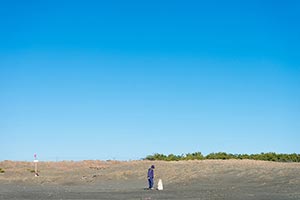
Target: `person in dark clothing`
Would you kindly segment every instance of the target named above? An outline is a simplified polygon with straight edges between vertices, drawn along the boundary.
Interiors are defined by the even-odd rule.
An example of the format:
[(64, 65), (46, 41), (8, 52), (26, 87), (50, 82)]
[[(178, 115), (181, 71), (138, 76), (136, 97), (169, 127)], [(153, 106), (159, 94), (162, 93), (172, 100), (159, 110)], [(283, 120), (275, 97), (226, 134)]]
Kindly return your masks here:
[(154, 172), (155, 166), (153, 165), (148, 169), (148, 173), (147, 176), (149, 185), (149, 189), (155, 189), (153, 188), (154, 182)]

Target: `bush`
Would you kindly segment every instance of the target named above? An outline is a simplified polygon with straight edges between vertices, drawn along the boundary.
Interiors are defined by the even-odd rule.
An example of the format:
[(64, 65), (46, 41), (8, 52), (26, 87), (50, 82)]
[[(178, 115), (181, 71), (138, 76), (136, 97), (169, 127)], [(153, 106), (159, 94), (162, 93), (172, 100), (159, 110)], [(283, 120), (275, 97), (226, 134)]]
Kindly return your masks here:
[(197, 152), (193, 153), (189, 153), (185, 155), (184, 160), (203, 160), (204, 158), (204, 157), (201, 152)]
[(155, 153), (157, 154), (147, 156), (145, 159), (146, 160), (166, 160), (167, 158), (167, 156), (166, 155)]
[(228, 154), (224, 152), (221, 152), (217, 153), (213, 153), (209, 154), (204, 158), (209, 159), (223, 159), (221, 160), (230, 159), (238, 159), (232, 154)]
[(4, 171), (1, 167), (0, 169), (0, 173), (4, 173), (5, 171), (5, 169)]
[(274, 152), (255, 154), (247, 155), (249, 154), (228, 154), (224, 152), (212, 153), (208, 154), (207, 156), (203, 156), (201, 152), (197, 152), (193, 153), (189, 153), (180, 155), (169, 154), (168, 156), (166, 155), (157, 153), (152, 155), (148, 155), (144, 160), (158, 160), (169, 161), (190, 160), (194, 160), (215, 159), (219, 159), (223, 160), (232, 159), (242, 159), (261, 160), (265, 161), (284, 162), (300, 162), (300, 154), (292, 153), (294, 154), (277, 154)]

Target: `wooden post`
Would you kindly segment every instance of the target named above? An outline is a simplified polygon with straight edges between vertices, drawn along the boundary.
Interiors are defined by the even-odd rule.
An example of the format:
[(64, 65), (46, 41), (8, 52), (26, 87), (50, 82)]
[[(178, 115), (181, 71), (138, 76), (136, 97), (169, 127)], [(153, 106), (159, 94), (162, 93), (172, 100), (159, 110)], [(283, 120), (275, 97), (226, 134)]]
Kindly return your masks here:
[(38, 171), (38, 163), (37, 156), (35, 153), (34, 156), (35, 160), (34, 158), (35, 170), (35, 177), (39, 176)]
[(35, 174), (39, 173), (38, 172), (37, 166), (37, 162), (35, 162)]

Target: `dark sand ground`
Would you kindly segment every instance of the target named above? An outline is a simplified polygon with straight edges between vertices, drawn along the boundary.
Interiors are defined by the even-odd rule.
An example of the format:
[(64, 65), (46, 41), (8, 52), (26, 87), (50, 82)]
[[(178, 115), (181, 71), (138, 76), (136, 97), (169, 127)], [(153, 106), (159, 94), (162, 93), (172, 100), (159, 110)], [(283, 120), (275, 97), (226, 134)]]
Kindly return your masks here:
[[(153, 162), (147, 161), (134, 161), (126, 162), (108, 161), (110, 162), (96, 161), (66, 162), (43, 162), (39, 163), (40, 176), (35, 178), (31, 171), (34, 167), (33, 163), (5, 161), (0, 163), (0, 168), (4, 169), (5, 173), (0, 175), (0, 199), (137, 199), (142, 200), (165, 199), (186, 199), (217, 200), (221, 199), (236, 200), (248, 200), (252, 199), (261, 200), (283, 200), (287, 199), (300, 200), (300, 163), (280, 163), (259, 161), (243, 160), (205, 160), (203, 161), (190, 161), (168, 162), (157, 161)], [(146, 174), (148, 168), (151, 164), (155, 164), (156, 182), (160, 177), (163, 181), (164, 187), (164, 191), (150, 190), (144, 190), (147, 186)]]

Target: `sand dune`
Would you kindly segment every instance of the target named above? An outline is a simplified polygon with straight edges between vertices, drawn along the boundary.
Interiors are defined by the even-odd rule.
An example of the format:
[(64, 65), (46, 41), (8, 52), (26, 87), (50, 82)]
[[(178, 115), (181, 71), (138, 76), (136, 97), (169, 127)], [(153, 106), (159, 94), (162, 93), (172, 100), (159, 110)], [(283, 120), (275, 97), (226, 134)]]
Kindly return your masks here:
[[(33, 172), (34, 167), (33, 163), (27, 162), (20, 162), (6, 161), (0, 162), (0, 168), (4, 169), (5, 173), (0, 174), (0, 199), (11, 199), (15, 198), (20, 199), (276, 199), (280, 200), (289, 199), (300, 199), (300, 163), (282, 163), (247, 160), (205, 160), (203, 161), (177, 161), (173, 162), (155, 161), (132, 161), (128, 162), (110, 161), (86, 161), (74, 162), (70, 161), (58, 162), (40, 162), (38, 167), (40, 176), (35, 178)], [(156, 180), (162, 179), (164, 184), (164, 191), (148, 191), (143, 189), (147, 186), (146, 174), (148, 167), (152, 164), (156, 165), (155, 176)]]

